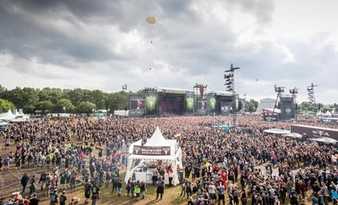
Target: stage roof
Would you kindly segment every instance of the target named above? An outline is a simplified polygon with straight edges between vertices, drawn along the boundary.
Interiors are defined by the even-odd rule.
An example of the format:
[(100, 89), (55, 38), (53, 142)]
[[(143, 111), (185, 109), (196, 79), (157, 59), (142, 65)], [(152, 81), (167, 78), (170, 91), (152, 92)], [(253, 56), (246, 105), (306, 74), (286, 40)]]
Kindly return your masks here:
[(186, 89), (172, 88), (168, 88), (161, 87), (157, 88), (158, 93), (159, 92), (168, 93), (183, 94), (187, 93), (188, 92), (194, 92), (191, 90)]

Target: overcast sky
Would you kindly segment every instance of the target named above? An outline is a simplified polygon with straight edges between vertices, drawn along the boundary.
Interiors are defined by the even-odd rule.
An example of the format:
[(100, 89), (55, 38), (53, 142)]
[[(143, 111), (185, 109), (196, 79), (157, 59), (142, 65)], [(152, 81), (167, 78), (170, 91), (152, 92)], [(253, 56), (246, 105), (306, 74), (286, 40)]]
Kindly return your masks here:
[[(209, 1), (199, 0), (67, 0), (0, 0), (0, 84), (10, 89), (18, 86), (75, 88), (102, 89), (106, 91), (120, 90), (123, 84), (127, 84), (129, 89), (134, 90), (146, 87), (154, 87), (191, 88), (196, 82), (208, 84), (208, 90), (224, 91), (223, 71), (232, 63), (242, 68), (236, 75), (236, 87), (241, 96), (246, 95), (257, 99), (274, 96), (273, 85), (299, 88), (299, 101), (307, 99), (306, 86), (313, 82), (319, 85), (317, 92), (317, 101), (327, 103), (338, 102), (338, 30), (337, 21), (338, 0), (332, 0), (215, 0)], [(149, 16), (155, 16), (157, 21), (154, 25), (148, 24), (145, 19)]]

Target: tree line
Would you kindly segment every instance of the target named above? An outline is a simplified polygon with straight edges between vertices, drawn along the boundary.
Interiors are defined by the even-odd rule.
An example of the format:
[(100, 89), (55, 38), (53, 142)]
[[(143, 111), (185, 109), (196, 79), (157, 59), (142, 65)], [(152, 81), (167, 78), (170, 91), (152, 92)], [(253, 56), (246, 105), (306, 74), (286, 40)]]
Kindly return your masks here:
[[(100, 90), (76, 89), (45, 88), (41, 89), (26, 87), (22, 88), (18, 87), (10, 90), (0, 85), (0, 113), (15, 109), (23, 109), (24, 112), (30, 114), (39, 112), (44, 113), (89, 113), (99, 109), (105, 109), (111, 111), (128, 109), (128, 96), (131, 92), (124, 92), (124, 91), (108, 93)], [(335, 110), (338, 110), (338, 104), (328, 105), (320, 104), (313, 105), (307, 102), (298, 103), (298, 112), (304, 113), (321, 111), (323, 112)], [(244, 107), (246, 112), (255, 112), (259, 103), (252, 99), (245, 102)]]
[(0, 112), (4, 112), (14, 108), (19, 109), (23, 109), (24, 113), (35, 113), (39, 112), (44, 113), (89, 113), (99, 109), (105, 109), (112, 112), (115, 110), (127, 109), (128, 101), (128, 93), (123, 91), (110, 93), (99, 90), (75, 89), (46, 88), (40, 89), (26, 87), (22, 88), (18, 87), (10, 90), (0, 85)]

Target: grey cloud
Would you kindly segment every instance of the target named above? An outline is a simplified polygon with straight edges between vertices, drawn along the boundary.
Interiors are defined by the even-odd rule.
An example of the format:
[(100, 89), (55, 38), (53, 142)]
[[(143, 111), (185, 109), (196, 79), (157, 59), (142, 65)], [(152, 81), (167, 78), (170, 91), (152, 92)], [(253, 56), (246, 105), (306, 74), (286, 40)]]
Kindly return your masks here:
[[(0, 49), (22, 58), (29, 59), (35, 56), (43, 62), (48, 63), (64, 65), (71, 61), (101, 61), (114, 58), (119, 59), (123, 58), (111, 52), (105, 45), (101, 45), (96, 42), (83, 41), (75, 36), (70, 37), (59, 32), (51, 27), (49, 28), (39, 24), (30, 17), (23, 14), (19, 14), (15, 12), (15, 6), (6, 6), (6, 4), (0, 4), (0, 24), (1, 28), (0, 35)], [(41, 16), (41, 21), (43, 21), (43, 16)]]
[(237, 6), (238, 6), (245, 12), (247, 12), (253, 14), (256, 18), (257, 22), (261, 24), (266, 24), (271, 22), (272, 21), (273, 13), (275, 5), (273, 1), (274, 0), (226, 0), (226, 5), (230, 10)]
[[(281, 82), (289, 86), (303, 87), (308, 83), (316, 80), (325, 88), (338, 86), (332, 76), (337, 76), (338, 57), (335, 48), (331, 44), (320, 46), (317, 50), (313, 50), (314, 45), (301, 42), (280, 42), (288, 47), (295, 57), (295, 62), (284, 62), (285, 55), (276, 45), (260, 43), (260, 48), (250, 47), (237, 47), (238, 36), (227, 23), (221, 23), (216, 21), (205, 22), (199, 14), (191, 8), (192, 3), (199, 2), (191, 0), (129, 0), (57, 0), (0, 0), (0, 50), (4, 50), (17, 58), (29, 59), (36, 57), (41, 64), (52, 64), (74, 69), (80, 72), (93, 74), (104, 81), (106, 88), (120, 88), (123, 80), (136, 88), (141, 87), (150, 83), (151, 74), (141, 74), (132, 71), (145, 65), (144, 58), (129, 53), (121, 55), (112, 51), (109, 47), (113, 47), (118, 42), (105, 42), (99, 41), (102, 34), (98, 33), (91, 39), (81, 38), (81, 26), (117, 26), (122, 34), (135, 30), (154, 42), (154, 58), (169, 65), (174, 70), (173, 74), (180, 69), (184, 70), (184, 77), (166, 81), (166, 76), (157, 76), (154, 82), (163, 84), (156, 86), (178, 87), (182, 86), (186, 88), (196, 82), (203, 76), (209, 81), (212, 89), (219, 90), (223, 89), (222, 75), (225, 68), (231, 63), (241, 66), (240, 80), (249, 82), (257, 80), (274, 83)], [(226, 0), (221, 2), (226, 11), (239, 10), (244, 13), (248, 13), (258, 22), (258, 30), (263, 29), (273, 20), (274, 4), (272, 0)], [(53, 27), (53, 19), (60, 19), (69, 23), (72, 28), (79, 32), (68, 35)], [(157, 16), (159, 22), (153, 32), (149, 32), (149, 26), (145, 22), (145, 18), (150, 15)], [(24, 68), (24, 63), (19, 63), (10, 68), (32, 75), (40, 75), (37, 73)], [(92, 62), (105, 64), (104, 68), (94, 67), (89, 71)], [(52, 78), (46, 71), (38, 77), (44, 78)], [(24, 13), (16, 13), (15, 9), (23, 9)], [(320, 45), (324, 39), (320, 39), (315, 45)], [(239, 80), (239, 88), (244, 89)], [(271, 90), (270, 86), (263, 89)]]

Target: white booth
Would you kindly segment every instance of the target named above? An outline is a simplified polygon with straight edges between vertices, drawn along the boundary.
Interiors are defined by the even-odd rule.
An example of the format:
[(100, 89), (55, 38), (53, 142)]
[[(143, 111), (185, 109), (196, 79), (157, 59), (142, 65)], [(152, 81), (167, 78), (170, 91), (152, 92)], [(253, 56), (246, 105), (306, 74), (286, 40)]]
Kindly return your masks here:
[(160, 166), (164, 169), (169, 167), (170, 172), (164, 172), (164, 182), (169, 185), (169, 177), (173, 178), (172, 179), (172, 184), (175, 185), (179, 184), (178, 169), (182, 168), (182, 151), (178, 144), (177, 140), (173, 139), (165, 139), (162, 134), (159, 128), (157, 127), (151, 138), (147, 139), (146, 141), (142, 139), (131, 144), (129, 147), (127, 171), (125, 178), (125, 182), (127, 183), (129, 179), (137, 181), (144, 182), (149, 184), (153, 182), (153, 175)]

